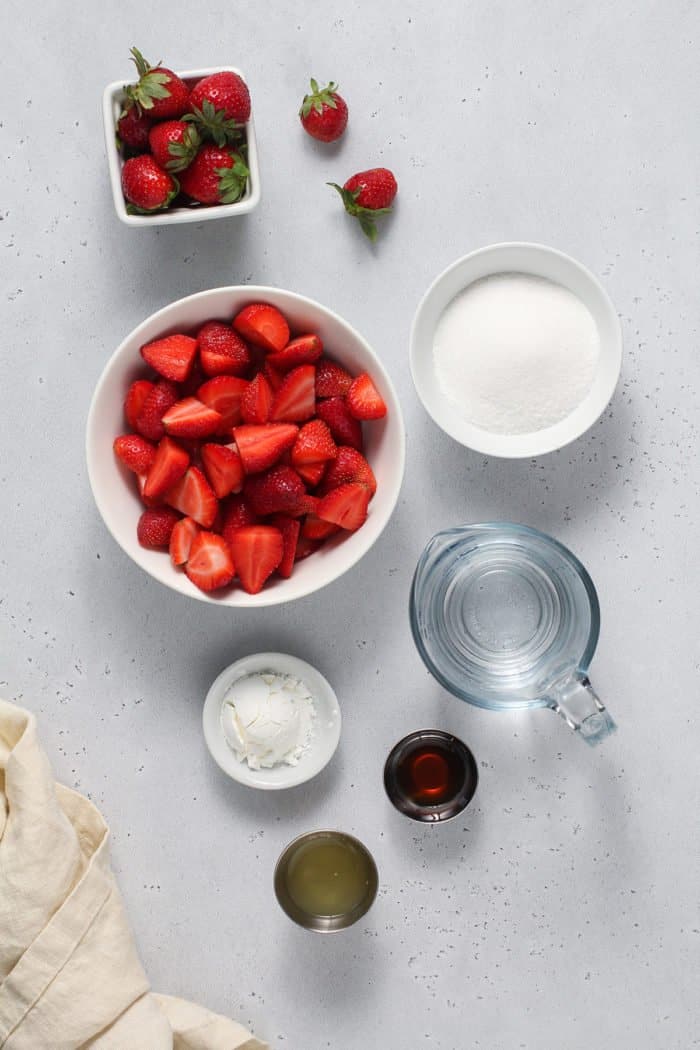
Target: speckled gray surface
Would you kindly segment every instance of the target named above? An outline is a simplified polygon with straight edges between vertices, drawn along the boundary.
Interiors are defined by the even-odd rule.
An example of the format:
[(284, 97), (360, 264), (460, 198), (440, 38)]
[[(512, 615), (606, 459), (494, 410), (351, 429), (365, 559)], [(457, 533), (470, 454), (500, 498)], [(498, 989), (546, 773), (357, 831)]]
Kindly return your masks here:
[[(3, 694), (35, 710), (58, 777), (97, 801), (112, 827), (114, 863), (153, 987), (194, 998), (248, 1023), (279, 1050), (467, 1050), (683, 1050), (700, 1044), (698, 890), (698, 410), (700, 406), (698, 130), (700, 12), (687, 0), (561, 4), (558, 0), (376, 4), (211, 2), (201, 22), (183, 2), (114, 5), (108, 17), (93, 3), (26, 5), (5, 0), (10, 23), (0, 135), (4, 186), (0, 208), (3, 326), (0, 598)], [(318, 298), (356, 324), (382, 355), (399, 390), (408, 428), (408, 466), (402, 498), (385, 536), (348, 578), (295, 605), (245, 615), (189, 602), (144, 577), (117, 548), (98, 518), (87, 484), (82, 438), (91, 392), (109, 353), (153, 309), (200, 288), (246, 281), (278, 284)], [(499, 239), (535, 239), (567, 250), (601, 275), (623, 319), (625, 354), (621, 384), (605, 418), (577, 445), (536, 462), (497, 462), (467, 453), (436, 429), (416, 400), (407, 367), (408, 330), (417, 301), (432, 277), (459, 254)], [(413, 648), (406, 611), (411, 570), (427, 537), (448, 523), (508, 517), (549, 530), (582, 556), (599, 587), (604, 624), (592, 675), (619, 723), (620, 732), (595, 753), (546, 711), (512, 717), (474, 710), (447, 696), (426, 674)], [(129, 45), (181, 68), (234, 62), (246, 71), (253, 92), (265, 195), (259, 211), (242, 220), (154, 232), (123, 228), (113, 214), (103, 150), (99, 97), (106, 82), (129, 74)], [(220, 669), (240, 654), (265, 648), (292, 651), (318, 666), (337, 688), (345, 719), (340, 751), (318, 780), (285, 795), (257, 795), (230, 783), (209, 759), (199, 730), (203, 695)], [(381, 893), (366, 921), (340, 937), (316, 938), (293, 927), (273, 903), (271, 876), (275, 858), (291, 836), (327, 824), (356, 833), (372, 848), (380, 867)], [(418, 828), (392, 811), (381, 792), (381, 768), (386, 751), (405, 730), (441, 725), (465, 737), (480, 758), (481, 784), (469, 816), (442, 829)], [(397, 171), (401, 199), (374, 252), (353, 228), (326, 183), (378, 162)], [(339, 78), (351, 108), (350, 131), (340, 146), (324, 149), (302, 135), (294, 115), (308, 75)]]

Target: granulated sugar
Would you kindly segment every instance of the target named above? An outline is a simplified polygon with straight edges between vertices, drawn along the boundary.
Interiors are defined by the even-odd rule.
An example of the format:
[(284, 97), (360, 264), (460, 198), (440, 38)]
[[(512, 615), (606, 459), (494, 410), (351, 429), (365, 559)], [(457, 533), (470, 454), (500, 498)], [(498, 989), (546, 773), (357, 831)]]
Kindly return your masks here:
[(597, 327), (588, 309), (573, 293), (552, 281), (525, 274), (499, 274), (474, 282), (450, 302), (437, 325), (433, 346), (436, 374), (444, 395), (456, 405), (463, 418), (491, 433), (518, 434), (539, 431), (564, 419), (584, 398), (592, 385), (600, 348)]

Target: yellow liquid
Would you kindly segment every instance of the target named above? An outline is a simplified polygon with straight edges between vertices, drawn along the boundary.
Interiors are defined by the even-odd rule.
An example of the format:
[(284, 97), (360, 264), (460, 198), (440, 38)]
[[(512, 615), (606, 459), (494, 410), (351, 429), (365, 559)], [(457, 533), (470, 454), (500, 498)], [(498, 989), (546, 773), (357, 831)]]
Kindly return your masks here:
[(324, 838), (319, 838), (301, 844), (289, 862), (286, 879), (288, 891), (295, 904), (309, 915), (330, 916), (347, 914), (363, 903), (368, 891), (370, 873), (367, 858), (351, 844)]

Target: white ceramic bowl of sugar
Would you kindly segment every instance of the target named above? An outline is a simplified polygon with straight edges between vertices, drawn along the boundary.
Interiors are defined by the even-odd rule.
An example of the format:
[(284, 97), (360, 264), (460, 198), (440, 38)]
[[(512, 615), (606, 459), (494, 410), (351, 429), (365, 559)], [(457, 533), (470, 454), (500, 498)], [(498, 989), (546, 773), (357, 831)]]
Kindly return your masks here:
[[(609, 297), (596, 277), (576, 260), (555, 249), (534, 243), (510, 242), (485, 247), (459, 259), (436, 278), (421, 301), (414, 318), (410, 341), (410, 366), (416, 390), (428, 413), (443, 430), (461, 444), (485, 455), (507, 458), (535, 457), (561, 448), (578, 438), (596, 422), (612, 397), (620, 374), (622, 344), (619, 320)], [(436, 331), (447, 308), (460, 293), (479, 280), (503, 274), (520, 275), (543, 278), (563, 287), (579, 299), (592, 316), (599, 337), (599, 351), (590, 387), (579, 403), (561, 420), (542, 429), (521, 433), (499, 433), (477, 425), (465, 416), (458, 403), (446, 394), (436, 369), (434, 347)]]

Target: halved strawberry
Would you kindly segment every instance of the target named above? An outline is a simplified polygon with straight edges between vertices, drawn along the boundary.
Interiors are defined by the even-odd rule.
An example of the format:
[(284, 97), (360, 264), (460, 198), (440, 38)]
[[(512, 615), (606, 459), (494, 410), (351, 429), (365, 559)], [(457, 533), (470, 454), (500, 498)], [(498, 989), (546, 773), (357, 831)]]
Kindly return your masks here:
[(284, 578), (289, 578), (292, 574), (300, 528), (299, 520), (280, 514), (272, 518), (271, 524), (281, 532), (283, 540), (283, 557), (277, 569), (278, 574)]
[(324, 520), (313, 514), (308, 514), (305, 518), (301, 528), (301, 532), (304, 537), (315, 540), (323, 540), (340, 531), (340, 526), (331, 522)]
[(334, 439), (341, 445), (348, 445), (360, 451), (363, 447), (362, 431), (360, 422), (351, 415), (348, 409), (344, 398), (334, 397), (317, 402), (316, 415), (326, 422)]
[(233, 580), (235, 573), (234, 560), (228, 545), (221, 535), (207, 531), (201, 531), (193, 538), (185, 570), (188, 577), (201, 591), (209, 592), (228, 585)]
[(320, 495), (325, 495), (332, 489), (348, 483), (358, 483), (366, 485), (373, 496), (376, 491), (377, 485), (375, 476), (369, 464), (363, 455), (355, 449), (348, 446), (340, 446), (337, 451), (337, 455), (334, 461), (329, 465), (320, 488)]
[(155, 442), (159, 441), (165, 435), (165, 429), (162, 423), (162, 418), (165, 413), (178, 399), (178, 391), (176, 385), (168, 380), (160, 379), (146, 397), (136, 422), (136, 430), (144, 437)]
[(232, 376), (218, 376), (209, 380), (199, 387), (197, 394), (199, 400), (219, 413), (221, 417), (218, 433), (229, 435), (232, 428), (242, 421), (240, 408), (242, 397), (248, 387), (248, 381)]
[(289, 466), (277, 465), (264, 474), (258, 474), (247, 479), (244, 488), (245, 497), (254, 512), (262, 516), (270, 514), (282, 513), (294, 517), (307, 511), (308, 506), (305, 486), (297, 473)]
[(289, 372), (278, 390), (275, 394), (271, 409), (270, 418), (275, 421), (305, 421), (313, 416), (315, 409), (315, 369), (313, 365), (302, 365)]
[(292, 424), (280, 423), (262, 425), (248, 424), (235, 427), (233, 433), (245, 472), (249, 474), (262, 472), (277, 462), (284, 452), (294, 444), (299, 429)]
[(125, 399), (124, 406), (125, 417), (128, 424), (132, 429), (137, 429), (137, 421), (147, 397), (154, 387), (153, 383), (147, 380), (137, 380), (130, 385)]
[(168, 548), (171, 534), (176, 523), (179, 519), (175, 511), (166, 507), (147, 509), (141, 514), (137, 526), (137, 537), (141, 546), (151, 549)]
[(156, 455), (156, 446), (137, 434), (128, 434), (117, 437), (113, 444), (113, 449), (118, 459), (130, 470), (138, 474), (144, 474), (148, 472)]
[(291, 451), (291, 462), (300, 475), (312, 485), (317, 484), (322, 475), (325, 463), (335, 458), (337, 454), (337, 447), (325, 422), (320, 419), (315, 419), (306, 423), (301, 427)]
[(160, 497), (154, 498), (150, 498), (144, 495), (144, 490), (147, 479), (147, 474), (137, 475), (137, 484), (140, 498), (145, 507), (150, 508), (159, 507), (163, 506), (163, 501)]
[(170, 489), (166, 492), (164, 498), (166, 503), (192, 518), (205, 529), (210, 529), (216, 517), (218, 509), (218, 501), (214, 492), (201, 470), (191, 465), (180, 480)]
[(387, 407), (368, 373), (364, 372), (357, 376), (353, 381), (346, 395), (347, 406), (351, 414), (358, 420), (376, 420), (384, 417), (387, 412)]
[(349, 531), (355, 531), (364, 523), (367, 517), (367, 508), (372, 495), (366, 486), (356, 483), (349, 483), (334, 489), (320, 500), (316, 509), (316, 515), (325, 521), (331, 522)]
[(149, 469), (143, 491), (144, 497), (148, 499), (157, 499), (163, 496), (183, 475), (187, 469), (190, 461), (189, 454), (176, 442), (165, 435), (158, 445), (152, 465)]
[(244, 423), (253, 424), (263, 424), (269, 420), (273, 397), (273, 392), (263, 373), (259, 372), (249, 384), (241, 400), (241, 415)]
[(288, 343), (290, 334), (288, 324), (282, 313), (272, 305), (264, 303), (253, 303), (242, 309), (233, 320), (233, 326), (239, 334), (254, 344), (270, 351), (279, 351)]
[(233, 492), (240, 492), (244, 478), (244, 472), (240, 456), (233, 445), (226, 445), (207, 443), (202, 446), (201, 455), (205, 473), (217, 497), (221, 499)]
[(252, 594), (259, 593), (267, 579), (281, 563), (284, 555), (284, 544), (282, 534), (278, 528), (265, 525), (253, 525), (239, 528), (232, 533), (230, 542), (232, 555), (241, 584), (246, 592)]
[(303, 465), (299, 465), (293, 464), (297, 472), (308, 487), (313, 488), (321, 482), (326, 469), (326, 463), (320, 462)]
[(316, 364), (316, 398), (324, 398), (342, 396), (346, 395), (352, 383), (353, 379), (350, 373), (337, 363), (327, 358), (320, 358)]
[(304, 559), (317, 550), (322, 545), (322, 541), (310, 539), (300, 534), (297, 542), (297, 546), (295, 554), (295, 561), (299, 561)]
[(222, 504), (222, 520), (221, 533), (229, 544), (234, 531), (239, 528), (258, 523), (258, 519), (242, 495), (238, 494), (230, 497)]
[(169, 552), (172, 563), (177, 566), (185, 564), (188, 560), (193, 540), (200, 530), (196, 522), (188, 516), (178, 520), (173, 529), (169, 540)]
[(217, 432), (221, 423), (221, 416), (218, 412), (194, 397), (188, 397), (177, 402), (163, 415), (162, 421), (167, 433), (178, 437), (199, 439), (208, 437)]
[(197, 348), (197, 340), (189, 336), (178, 334), (173, 334), (151, 342), (141, 347), (141, 354), (146, 362), (165, 378), (177, 382), (183, 382), (187, 377), (194, 360)]
[(293, 339), (281, 350), (270, 354), (268, 360), (271, 365), (283, 371), (287, 371), (300, 365), (313, 363), (322, 355), (323, 345), (320, 337), (314, 334), (308, 334)]
[(230, 325), (219, 321), (209, 321), (199, 331), (197, 337), (201, 362), (204, 371), (208, 376), (227, 375), (242, 375), (250, 362), (250, 355), (248, 347)]

